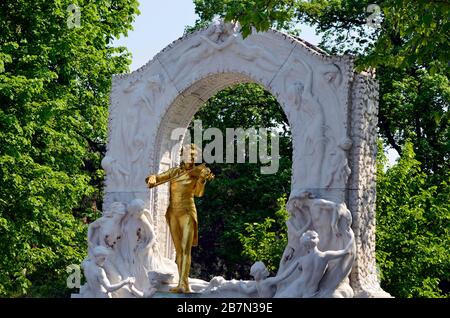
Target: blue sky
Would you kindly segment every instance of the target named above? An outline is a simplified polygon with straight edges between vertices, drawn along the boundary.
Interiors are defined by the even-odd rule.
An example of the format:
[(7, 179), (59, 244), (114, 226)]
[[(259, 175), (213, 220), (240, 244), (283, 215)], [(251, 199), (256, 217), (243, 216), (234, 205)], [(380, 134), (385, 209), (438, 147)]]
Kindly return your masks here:
[[(140, 8), (141, 14), (136, 19), (133, 25), (135, 30), (129, 32), (128, 37), (117, 40), (115, 44), (126, 46), (133, 55), (131, 71), (135, 70), (146, 63), (161, 50), (175, 40), (183, 35), (185, 27), (194, 25), (195, 21), (198, 17), (195, 13), (194, 5), (192, 0), (140, 0)], [(303, 31), (300, 36), (305, 40), (313, 44), (318, 44), (319, 38), (311, 27), (301, 26)]]

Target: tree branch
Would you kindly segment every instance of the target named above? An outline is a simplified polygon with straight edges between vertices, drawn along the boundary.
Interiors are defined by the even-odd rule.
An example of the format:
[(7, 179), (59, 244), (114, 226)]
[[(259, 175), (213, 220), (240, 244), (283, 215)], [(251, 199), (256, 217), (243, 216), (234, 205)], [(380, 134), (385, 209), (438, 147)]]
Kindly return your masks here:
[(398, 145), (392, 133), (386, 117), (380, 111), (379, 114), (379, 128), (383, 131), (384, 135), (387, 139), (390, 146), (394, 148), (398, 153), (401, 157), (402, 152), (402, 148)]

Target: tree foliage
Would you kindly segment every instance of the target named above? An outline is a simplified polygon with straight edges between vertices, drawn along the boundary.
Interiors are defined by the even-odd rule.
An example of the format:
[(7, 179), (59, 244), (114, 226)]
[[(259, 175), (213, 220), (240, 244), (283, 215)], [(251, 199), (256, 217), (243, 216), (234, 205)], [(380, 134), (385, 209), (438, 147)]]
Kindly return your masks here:
[(450, 98), (450, 88), (447, 77), (441, 73), (432, 75), (425, 69), (397, 70), (381, 67), (379, 79), (380, 87), (380, 104), (379, 123), (380, 131), (386, 142), (397, 150), (400, 154), (407, 140), (411, 141), (418, 161), (421, 163), (421, 168), (426, 172), (435, 176), (438, 182), (445, 179), (449, 171), (450, 149), (449, 139), (450, 135), (449, 125), (450, 121), (450, 114), (448, 110)]
[(377, 180), (377, 259), (381, 272), (382, 287), (397, 297), (441, 297), (445, 293), (449, 293), (450, 273), (450, 214), (450, 175), (443, 181), (436, 185), (432, 177), (422, 171), (420, 162), (416, 160), (412, 145), (409, 141), (404, 147), (402, 157), (395, 165), (384, 172), (382, 150), (380, 154)]
[(244, 248), (242, 254), (249, 257), (253, 261), (263, 261), (270, 272), (276, 274), (281, 258), (288, 241), (287, 234), (287, 229), (286, 222), (289, 216), (289, 214), (286, 208), (286, 196), (284, 195), (277, 200), (278, 204), (278, 209), (274, 214), (274, 218), (270, 217), (265, 218), (262, 222), (247, 223), (243, 233), (240, 233), (239, 238)]
[[(67, 293), (65, 268), (70, 264), (79, 264), (86, 252), (86, 224), (88, 219), (98, 216), (97, 209), (103, 175), (99, 163), (105, 147), (108, 99), (112, 74), (126, 71), (130, 62), (129, 55), (124, 47), (112, 47), (113, 38), (127, 33), (136, 14), (138, 2), (134, 0), (70, 1), (59, 0), (45, 1), (4, 0), (0, 2), (0, 243), (0, 296), (61, 296)], [(67, 22), (70, 17), (69, 4), (77, 4), (81, 11), (80, 27), (72, 27)]]
[[(356, 38), (369, 34), (367, 27), (368, 19), (375, 24), (381, 19), (380, 28), (374, 32), (377, 39), (372, 57), (376, 65), (388, 63), (400, 64), (405, 63), (409, 65), (414, 64), (422, 65), (436, 62), (436, 67), (448, 68), (450, 50), (448, 38), (450, 4), (445, 1), (411, 0), (355, 0), (351, 1), (343, 0), (270, 0), (194, 0), (196, 11), (202, 20), (210, 20), (217, 16), (224, 17), (226, 21), (238, 21), (242, 28), (243, 35), (248, 36), (254, 27), (257, 31), (265, 31), (272, 27), (280, 29), (291, 29), (297, 22), (304, 22), (315, 25), (319, 32), (324, 32), (327, 38), (336, 38), (337, 34), (342, 33), (346, 36), (342, 40), (353, 44)], [(380, 10), (373, 8), (373, 5), (377, 5)]]

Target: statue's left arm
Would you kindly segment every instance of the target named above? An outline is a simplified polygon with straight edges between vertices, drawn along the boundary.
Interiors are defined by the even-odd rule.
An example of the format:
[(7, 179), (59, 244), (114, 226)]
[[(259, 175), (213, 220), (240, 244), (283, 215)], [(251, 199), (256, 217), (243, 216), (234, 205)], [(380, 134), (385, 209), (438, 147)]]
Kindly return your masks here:
[(199, 178), (197, 181), (194, 192), (194, 195), (197, 197), (202, 197), (204, 194), (204, 192), (206, 181), (205, 179)]
[(204, 194), (205, 185), (207, 180), (212, 180), (214, 177), (214, 175), (212, 174), (210, 169), (206, 167), (204, 167), (201, 171), (196, 183), (195, 187), (194, 194), (196, 197), (202, 197)]
[(266, 280), (270, 285), (274, 285), (284, 280), (288, 277), (299, 267), (300, 263), (298, 261), (294, 263), (289, 267), (285, 270), (283, 274), (279, 276), (271, 277), (267, 278)]

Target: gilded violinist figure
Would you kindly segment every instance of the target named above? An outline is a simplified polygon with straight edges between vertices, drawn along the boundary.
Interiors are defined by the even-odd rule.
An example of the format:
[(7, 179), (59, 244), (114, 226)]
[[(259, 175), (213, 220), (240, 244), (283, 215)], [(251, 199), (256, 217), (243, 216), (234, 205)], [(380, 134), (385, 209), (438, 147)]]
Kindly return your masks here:
[(166, 219), (169, 226), (176, 253), (176, 263), (178, 267), (179, 279), (178, 286), (171, 289), (172, 292), (183, 293), (190, 293), (191, 291), (188, 281), (191, 263), (191, 246), (198, 246), (198, 221), (194, 198), (203, 196), (206, 181), (212, 180), (214, 176), (211, 171), (205, 164), (195, 165), (196, 158), (198, 153), (195, 144), (185, 145), (182, 149), (182, 160), (180, 166), (172, 168), (158, 175), (151, 175), (146, 178), (146, 182), (149, 188), (154, 187), (170, 181), (170, 199), (168, 208), (166, 214)]

